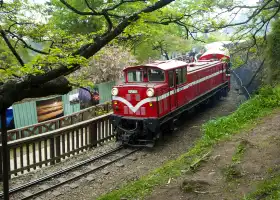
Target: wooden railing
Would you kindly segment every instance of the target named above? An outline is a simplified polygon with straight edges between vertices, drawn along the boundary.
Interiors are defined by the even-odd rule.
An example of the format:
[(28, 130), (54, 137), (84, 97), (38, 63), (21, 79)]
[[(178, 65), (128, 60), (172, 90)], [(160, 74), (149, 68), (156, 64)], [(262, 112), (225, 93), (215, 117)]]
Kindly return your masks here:
[(21, 139), (27, 137), (44, 133), (64, 127), (77, 123), (82, 121), (87, 120), (105, 113), (107, 113), (111, 111), (111, 103), (107, 102), (109, 103), (106, 103), (91, 107), (72, 114), (44, 122), (39, 123), (32, 125), (8, 131), (8, 141), (11, 141)]
[[(50, 165), (53, 165), (73, 155), (78, 154), (102, 143), (112, 140), (114, 135), (110, 118), (111, 113), (103, 115), (65, 127), (44, 133), (8, 142), (8, 147), (10, 151), (10, 176), (16, 176), (35, 169)], [(2, 168), (0, 168), (0, 175), (2, 175)], [(2, 144), (0, 147), (0, 152), (2, 152)], [(0, 160), (0, 164), (2, 164), (2, 160)], [(0, 158), (2, 158), (1, 154)]]

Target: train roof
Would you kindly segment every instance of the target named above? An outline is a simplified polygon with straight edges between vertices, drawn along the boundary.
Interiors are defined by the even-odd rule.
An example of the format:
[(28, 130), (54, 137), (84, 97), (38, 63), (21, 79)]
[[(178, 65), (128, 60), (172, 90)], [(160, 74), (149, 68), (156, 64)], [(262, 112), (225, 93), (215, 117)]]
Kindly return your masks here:
[(163, 70), (167, 70), (174, 69), (179, 67), (186, 66), (188, 63), (178, 60), (168, 60), (164, 61), (157, 61), (153, 63), (143, 65), (146, 66), (155, 67), (159, 68)]
[(124, 71), (135, 68), (144, 67), (155, 67), (164, 70), (170, 70), (185, 66), (189, 67), (188, 68), (188, 71), (193, 71), (216, 64), (220, 63), (220, 61), (219, 60), (213, 61), (215, 60), (199, 60), (198, 62), (194, 62), (188, 63), (178, 60), (167, 60), (165, 61), (156, 61), (156, 62), (143, 65), (135, 66), (128, 67), (124, 69)]
[(178, 67), (187, 66), (188, 63), (182, 61), (176, 60), (167, 60), (163, 61), (156, 61), (152, 63), (136, 66), (130, 67), (125, 68), (124, 71), (128, 70), (129, 69), (137, 68), (142, 67), (154, 67), (164, 70), (168, 70), (178, 68)]

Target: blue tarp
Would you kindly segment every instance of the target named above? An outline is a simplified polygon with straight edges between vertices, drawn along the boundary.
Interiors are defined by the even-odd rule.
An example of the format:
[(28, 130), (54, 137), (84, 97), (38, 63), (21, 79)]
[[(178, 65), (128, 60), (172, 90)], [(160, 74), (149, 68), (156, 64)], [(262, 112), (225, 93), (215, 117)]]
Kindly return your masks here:
[[(14, 119), (13, 115), (13, 111), (12, 107), (11, 107), (7, 109), (6, 114), (6, 121), (8, 129), (9, 129), (13, 128), (14, 124), (13, 123), (13, 117)], [(0, 129), (1, 127), (1, 120), (0, 121)], [(1, 115), (0, 118), (1, 119)]]

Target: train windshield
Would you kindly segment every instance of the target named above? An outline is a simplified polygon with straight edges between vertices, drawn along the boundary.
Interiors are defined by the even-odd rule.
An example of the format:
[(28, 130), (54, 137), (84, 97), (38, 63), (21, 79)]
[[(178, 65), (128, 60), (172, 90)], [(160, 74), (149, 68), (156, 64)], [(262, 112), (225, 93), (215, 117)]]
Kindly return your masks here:
[(148, 69), (148, 78), (149, 82), (163, 82), (165, 79), (164, 71), (160, 69)]
[(143, 71), (139, 69), (136, 69), (128, 71), (127, 75), (128, 81), (129, 82), (143, 82)]

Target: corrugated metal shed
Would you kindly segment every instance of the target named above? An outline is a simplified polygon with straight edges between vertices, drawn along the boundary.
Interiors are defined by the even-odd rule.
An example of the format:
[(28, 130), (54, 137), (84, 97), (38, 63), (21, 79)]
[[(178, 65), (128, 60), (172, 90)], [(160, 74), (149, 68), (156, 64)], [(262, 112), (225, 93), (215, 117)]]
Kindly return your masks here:
[[(13, 107), (13, 112), (14, 118), (15, 128), (18, 128), (38, 123), (36, 107), (36, 101), (38, 101), (50, 99), (57, 97), (58, 96), (54, 96), (50, 97), (42, 98), (31, 101), (15, 104), (11, 107)], [(70, 104), (69, 97), (70, 94), (76, 94), (78, 90), (76, 89), (67, 94), (62, 96), (63, 105), (64, 109), (64, 115), (67, 115), (80, 111), (80, 104), (78, 103), (74, 104)]]
[(14, 118), (15, 128), (18, 128), (34, 124), (38, 123), (37, 117), (36, 106), (36, 101), (29, 101), (31, 102), (27, 102), (13, 105), (13, 112)]
[(115, 85), (115, 81), (109, 81), (111, 82), (107, 82), (98, 84), (97, 85), (99, 92), (100, 98), (100, 102), (98, 103), (103, 103), (107, 101), (111, 101), (111, 90), (114, 85)]
[[(36, 101), (39, 101), (54, 98), (59, 96), (53, 96), (51, 97), (42, 98), (38, 99), (35, 99), (25, 102), (15, 104), (11, 107), (13, 107), (14, 118), (15, 128), (20, 128), (26, 126), (32, 125), (38, 123), (36, 107)], [(111, 90), (114, 85), (115, 85), (115, 81), (111, 81), (109, 82), (101, 83), (96, 85), (96, 87), (98, 87), (100, 98), (100, 102), (98, 103), (103, 103), (107, 101), (111, 101)], [(78, 93), (78, 89), (76, 89), (67, 94), (62, 96), (63, 105), (64, 109), (64, 115), (67, 115), (80, 111), (80, 103), (70, 104), (69, 98), (70, 97), (68, 96), (73, 94)]]
[(76, 112), (80, 111), (80, 104), (78, 103), (74, 104), (70, 104), (69, 98), (69, 94), (70, 95), (77, 93), (78, 93), (78, 89), (76, 89), (67, 94), (62, 96), (62, 98), (64, 105), (64, 115), (68, 115), (73, 113)]

